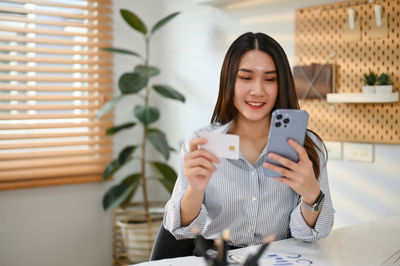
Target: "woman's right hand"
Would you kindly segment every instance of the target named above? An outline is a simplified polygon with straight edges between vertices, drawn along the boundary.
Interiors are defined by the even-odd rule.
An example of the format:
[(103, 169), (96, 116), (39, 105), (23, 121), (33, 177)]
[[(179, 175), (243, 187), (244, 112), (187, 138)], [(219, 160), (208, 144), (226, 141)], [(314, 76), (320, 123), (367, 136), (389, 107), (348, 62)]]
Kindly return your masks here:
[(208, 139), (202, 138), (192, 138), (190, 145), (190, 152), (184, 156), (184, 173), (192, 190), (202, 193), (204, 193), (212, 174), (217, 170), (213, 163), (218, 163), (221, 161), (214, 154), (204, 149), (199, 149), (197, 145), (206, 144)]

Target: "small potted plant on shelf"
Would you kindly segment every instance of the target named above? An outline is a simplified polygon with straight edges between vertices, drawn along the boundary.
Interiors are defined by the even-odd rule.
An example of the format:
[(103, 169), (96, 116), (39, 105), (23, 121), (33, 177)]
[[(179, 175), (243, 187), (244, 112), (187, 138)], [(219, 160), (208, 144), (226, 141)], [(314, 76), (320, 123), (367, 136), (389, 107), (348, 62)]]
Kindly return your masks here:
[[(149, 30), (142, 20), (135, 13), (121, 8), (120, 13), (125, 22), (133, 29), (142, 35), (145, 46), (144, 57), (135, 51), (113, 47), (102, 48), (106, 51), (135, 57), (141, 61), (131, 70), (124, 73), (119, 77), (118, 83), (120, 94), (116, 95), (101, 108), (97, 115), (98, 119), (109, 111), (123, 100), (133, 102), (129, 111), (135, 120), (133, 120), (106, 130), (107, 135), (113, 135), (121, 131), (135, 127), (141, 127), (139, 132), (132, 136), (132, 144), (128, 145), (120, 151), (119, 156), (108, 164), (103, 174), (103, 180), (109, 180), (111, 176), (132, 160), (137, 160), (140, 164), (140, 168), (133, 171), (119, 182), (110, 187), (103, 197), (103, 207), (105, 211), (114, 209), (114, 243), (120, 239), (119, 234), (122, 234), (124, 250), (119, 254), (114, 254), (114, 259), (130, 264), (148, 260), (154, 239), (160, 227), (162, 221), (163, 213), (160, 209), (153, 205), (147, 188), (148, 179), (158, 180), (171, 194), (177, 175), (173, 168), (166, 163), (170, 156), (170, 152), (175, 150), (169, 146), (165, 133), (159, 128), (155, 128), (153, 124), (159, 119), (161, 112), (158, 104), (151, 103), (152, 95), (156, 94), (174, 100), (185, 102), (185, 97), (171, 86), (163, 84), (151, 84), (150, 80), (160, 74), (160, 69), (149, 64), (151, 36), (181, 12), (175, 12), (161, 19)], [(151, 144), (164, 160), (149, 157), (147, 153), (147, 144)], [(142, 202), (132, 204), (131, 201), (140, 186), (143, 198)], [(142, 101), (136, 105), (132, 100), (131, 96), (135, 96)], [(113, 246), (117, 253), (121, 245), (117, 247)], [(127, 256), (130, 261), (124, 261)], [(149, 172), (152, 168), (153, 173)]]
[(365, 85), (362, 88), (362, 92), (365, 93), (375, 93), (375, 86), (377, 81), (377, 77), (378, 77), (376, 73), (372, 71), (368, 72), (370, 73), (365, 73), (363, 76), (363, 80)]
[(392, 93), (393, 86), (391, 81), (389, 75), (385, 73), (383, 73), (377, 78), (377, 82), (375, 88), (375, 92), (378, 93)]

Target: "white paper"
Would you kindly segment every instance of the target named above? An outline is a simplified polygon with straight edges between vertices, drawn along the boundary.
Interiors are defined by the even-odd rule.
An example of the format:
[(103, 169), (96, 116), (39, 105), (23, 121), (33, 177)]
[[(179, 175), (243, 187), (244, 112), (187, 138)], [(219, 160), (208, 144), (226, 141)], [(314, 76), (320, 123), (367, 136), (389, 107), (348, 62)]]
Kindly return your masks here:
[[(265, 252), (262, 256), (258, 261), (258, 266), (268, 266), (291, 265), (311, 265), (326, 266), (330, 265), (314, 257), (309, 256), (298, 253), (273, 252), (272, 252)], [(233, 253), (232, 255), (228, 256), (229, 262), (233, 262), (238, 259), (243, 263), (246, 259), (248, 254), (244, 255), (236, 255)], [(231, 257), (234, 256), (234, 258)]]

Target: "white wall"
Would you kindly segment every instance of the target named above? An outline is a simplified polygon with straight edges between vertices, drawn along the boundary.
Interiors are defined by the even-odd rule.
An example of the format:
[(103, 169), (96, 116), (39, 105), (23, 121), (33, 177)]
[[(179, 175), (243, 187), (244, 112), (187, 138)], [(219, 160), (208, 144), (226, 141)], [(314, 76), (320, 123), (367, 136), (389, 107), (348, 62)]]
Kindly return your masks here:
[[(326, 3), (335, 1), (321, 0), (272, 2), (268, 5), (255, 7), (242, 11), (235, 10), (225, 11), (207, 6), (198, 6), (187, 0), (114, 0), (114, 46), (126, 47), (139, 52), (143, 51), (140, 37), (122, 21), (118, 13), (119, 8), (127, 8), (134, 11), (151, 26), (164, 15), (179, 10), (184, 11), (176, 19), (156, 34), (152, 48), (151, 63), (160, 66), (163, 72), (155, 81), (169, 84), (184, 93), (187, 98), (186, 104), (154, 97), (154, 104), (162, 109), (162, 120), (155, 125), (166, 131), (171, 145), (176, 147), (196, 129), (209, 122), (217, 96), (220, 70), (224, 54), (232, 40), (245, 31), (262, 31), (275, 37), (283, 46), (292, 62), (294, 54), (294, 10), (301, 7)], [(0, 265), (10, 266), (19, 265), (111, 265), (112, 257), (112, 226), (111, 215), (103, 212), (101, 206), (101, 199), (108, 184), (84, 184), (5, 191), (0, 191)], [(370, 164), (340, 161), (329, 161), (328, 166), (332, 194), (337, 213), (335, 226), (345, 226), (400, 213), (400, 168), (399, 164), (400, 152), (400, 145), (375, 145), (375, 162)], [(115, 139), (115, 155), (125, 146), (135, 142), (140, 134), (136, 129), (119, 134)], [(115, 56), (115, 82), (121, 73), (132, 68), (139, 61), (125, 56)], [(122, 123), (131, 117), (133, 98), (116, 109), (116, 123)], [(168, 193), (153, 182), (150, 193), (153, 200), (168, 200)], [(133, 164), (124, 168), (117, 176), (117, 181), (138, 166)], [(177, 167), (177, 154), (169, 162)], [(139, 193), (135, 199), (141, 199)]]
[(104, 213), (101, 206), (101, 199), (107, 185), (97, 184), (86, 184), (36, 188), (13, 190), (0, 192), (0, 266), (13, 266), (30, 265), (35, 266), (60, 265), (112, 265), (112, 235), (111, 231), (112, 225), (111, 215)]
[(382, 217), (386, 217), (400, 214), (400, 167), (399, 163), (400, 153), (400, 145), (375, 145), (374, 163), (368, 163), (330, 160), (328, 164), (328, 170), (330, 181), (331, 191), (335, 206), (336, 212), (336, 216), (335, 227), (345, 226), (373, 220)]

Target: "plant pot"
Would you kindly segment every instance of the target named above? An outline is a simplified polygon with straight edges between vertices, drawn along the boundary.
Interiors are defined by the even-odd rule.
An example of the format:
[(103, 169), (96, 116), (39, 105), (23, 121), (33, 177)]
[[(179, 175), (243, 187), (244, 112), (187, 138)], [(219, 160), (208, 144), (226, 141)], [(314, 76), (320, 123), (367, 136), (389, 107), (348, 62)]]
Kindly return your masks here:
[(371, 85), (365, 85), (363, 86), (362, 87), (362, 92), (365, 93), (375, 93), (375, 86)]
[(153, 244), (162, 223), (164, 212), (163, 206), (158, 207), (150, 206), (150, 223), (148, 223), (143, 206), (133, 204), (124, 209), (118, 208), (115, 212), (114, 223), (119, 236), (118, 237), (120, 249), (118, 253), (114, 250), (114, 257), (119, 263), (124, 264), (140, 263), (141, 262), (148, 261), (150, 257)]
[(393, 87), (392, 85), (376, 85), (375, 88), (375, 92), (378, 93), (392, 93)]

